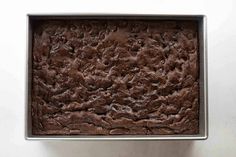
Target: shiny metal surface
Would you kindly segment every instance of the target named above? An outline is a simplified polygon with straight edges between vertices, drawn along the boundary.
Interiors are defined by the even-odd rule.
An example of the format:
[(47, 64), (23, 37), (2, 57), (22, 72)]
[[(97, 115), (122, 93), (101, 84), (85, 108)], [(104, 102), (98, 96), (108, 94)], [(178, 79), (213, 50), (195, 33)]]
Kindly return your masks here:
[[(202, 15), (171, 15), (163, 14), (159, 15), (153, 14), (57, 14), (53, 15), (47, 14), (28, 14), (27, 17), (28, 34), (27, 35), (27, 59), (26, 74), (25, 113), (25, 139), (30, 140), (202, 140), (207, 139), (208, 135), (208, 103), (207, 66), (207, 39), (206, 20), (206, 16)], [(53, 135), (45, 136), (40, 136), (32, 135), (31, 128), (32, 130), (31, 113), (31, 90), (32, 68), (32, 26), (32, 22), (38, 19), (143, 19), (166, 20), (198, 20), (199, 40), (200, 64), (200, 105), (199, 134), (195, 135), (136, 135), (104, 136), (85, 136), (81, 135), (65, 136), (51, 136)]]

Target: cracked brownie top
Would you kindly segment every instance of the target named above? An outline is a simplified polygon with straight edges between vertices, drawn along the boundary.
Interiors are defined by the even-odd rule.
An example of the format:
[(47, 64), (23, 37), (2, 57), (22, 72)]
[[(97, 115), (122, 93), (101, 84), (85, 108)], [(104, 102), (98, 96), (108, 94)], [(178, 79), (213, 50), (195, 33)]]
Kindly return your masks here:
[(131, 20), (42, 20), (34, 24), (33, 35), (33, 50), (32, 55), (33, 59), (32, 86), (32, 131), (34, 135), (111, 135), (151, 135), (174, 134), (197, 134), (199, 131), (199, 76), (198, 37), (197, 22), (193, 21)]

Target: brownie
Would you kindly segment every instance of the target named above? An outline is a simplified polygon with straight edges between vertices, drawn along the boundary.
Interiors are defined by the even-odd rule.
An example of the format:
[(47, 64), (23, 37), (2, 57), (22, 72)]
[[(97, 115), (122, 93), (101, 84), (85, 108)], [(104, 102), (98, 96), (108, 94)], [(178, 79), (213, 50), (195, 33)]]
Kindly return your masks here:
[(186, 20), (111, 20), (102, 19), (98, 20), (92, 19), (88, 20), (84, 19), (82, 20), (40, 20), (34, 23), (33, 29), (32, 72), (32, 91), (31, 95), (32, 131), (33, 135), (148, 135), (199, 134), (199, 63), (198, 40), (198, 21)]

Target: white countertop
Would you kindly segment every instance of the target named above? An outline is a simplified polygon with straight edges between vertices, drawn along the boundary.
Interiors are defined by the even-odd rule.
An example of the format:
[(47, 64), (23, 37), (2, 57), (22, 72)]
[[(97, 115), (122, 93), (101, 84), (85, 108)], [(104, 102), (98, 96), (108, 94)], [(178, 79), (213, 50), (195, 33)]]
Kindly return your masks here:
[[(147, 0), (138, 2), (125, 0), (109, 1), (101, 0), (97, 1), (87, 0), (68, 0), (63, 3), (56, 0), (40, 0), (35, 2), (28, 0), (15, 1), (10, 0), (0, 2), (0, 102), (0, 149), (1, 147), (0, 156), (3, 157), (24, 156), (45, 157), (82, 156), (87, 157), (92, 156), (111, 157), (140, 157), (144, 156), (151, 157), (161, 156), (166, 157), (187, 157), (212, 156), (216, 157), (229, 156), (235, 156), (236, 152), (236, 1), (232, 0), (217, 1), (209, 0), (198, 0), (194, 1), (188, 0), (179, 1), (161, 0)], [(80, 142), (76, 141), (72, 142), (63, 142), (57, 141), (51, 142), (25, 141), (24, 136), (24, 104), (25, 68), (26, 64), (25, 60), (26, 52), (26, 13), (77, 13), (79, 12), (89, 13), (119, 13), (184, 14), (203, 14), (207, 15), (208, 35), (208, 58), (209, 92), (209, 138), (204, 141), (143, 141), (129, 142), (125, 141), (115, 142), (108, 141), (98, 142)]]

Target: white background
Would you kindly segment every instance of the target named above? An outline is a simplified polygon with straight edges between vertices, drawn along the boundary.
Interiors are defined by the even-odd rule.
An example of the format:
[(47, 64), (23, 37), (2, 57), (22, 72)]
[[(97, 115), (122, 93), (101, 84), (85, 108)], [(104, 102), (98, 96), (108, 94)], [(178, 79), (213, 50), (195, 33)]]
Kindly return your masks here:
[[(213, 0), (198, 0), (194, 1), (188, 0), (146, 0), (142, 1), (120, 0), (113, 1), (97, 0), (86, 0), (82, 1), (78, 0), (73, 1), (69, 0), (62, 1), (56, 0), (40, 0), (36, 1), (30, 0), (1, 0), (0, 3), (0, 157), (24, 156), (45, 157), (82, 156), (86, 157), (90, 156), (109, 157), (107, 156), (124, 157), (138, 157), (145, 156), (150, 157), (163, 156), (168, 157), (172, 156), (179, 157), (192, 157), (209, 156), (220, 157), (224, 156), (231, 157), (235, 156), (236, 152), (236, 20), (236, 1), (232, 0), (215, 1)], [(209, 100), (209, 138), (205, 141), (156, 141), (150, 142), (146, 141), (140, 142), (111, 142), (107, 141), (103, 142), (61, 142), (57, 141), (51, 142), (33, 142), (24, 140), (24, 109), (25, 75), (24, 77), (26, 63), (25, 59), (26, 53), (26, 14), (29, 13), (67, 13), (71, 12), (76, 13), (82, 12), (99, 13), (129, 13), (196, 14), (203, 14), (207, 15), (208, 21), (208, 34)]]

